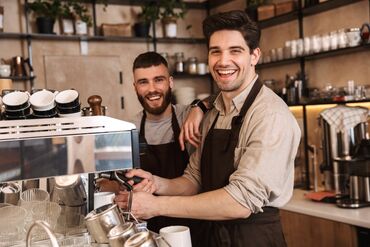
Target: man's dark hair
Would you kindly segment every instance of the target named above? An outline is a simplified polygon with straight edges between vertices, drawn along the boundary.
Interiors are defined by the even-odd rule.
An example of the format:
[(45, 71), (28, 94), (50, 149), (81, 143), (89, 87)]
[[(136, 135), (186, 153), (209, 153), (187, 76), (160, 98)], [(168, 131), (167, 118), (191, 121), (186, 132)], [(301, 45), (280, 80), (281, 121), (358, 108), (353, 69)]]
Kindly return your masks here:
[(252, 21), (249, 17), (244, 11), (238, 10), (234, 10), (232, 11), (219, 13), (212, 15), (208, 16), (203, 22), (203, 32), (209, 46), (209, 41), (212, 34), (217, 31), (224, 30), (235, 30), (240, 32), (243, 36), (251, 52), (256, 48), (259, 47), (259, 42), (261, 33), (259, 28), (256, 22)]
[(134, 61), (133, 66), (133, 72), (135, 69), (142, 68), (148, 68), (152, 66), (158, 66), (161, 64), (165, 65), (168, 69), (168, 64), (165, 58), (159, 54), (155, 52), (147, 52), (139, 55), (138, 55)]

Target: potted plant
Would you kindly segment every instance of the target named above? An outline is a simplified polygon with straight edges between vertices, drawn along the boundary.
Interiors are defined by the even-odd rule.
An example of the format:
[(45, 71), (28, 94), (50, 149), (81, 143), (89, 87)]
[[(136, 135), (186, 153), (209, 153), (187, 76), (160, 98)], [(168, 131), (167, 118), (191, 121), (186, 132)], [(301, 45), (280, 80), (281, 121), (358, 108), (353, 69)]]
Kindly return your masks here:
[(246, 12), (251, 19), (255, 21), (258, 21), (258, 10), (257, 12), (258, 6), (265, 4), (268, 1), (266, 0), (247, 0), (247, 5)]
[(159, 8), (156, 2), (153, 1), (148, 4), (142, 5), (141, 8), (141, 13), (138, 14), (138, 20), (139, 21), (134, 24), (134, 32), (136, 37), (148, 37), (151, 23), (154, 22), (159, 19)]
[(163, 30), (164, 37), (171, 38), (172, 38), (176, 37), (177, 33), (177, 19), (181, 18), (185, 18), (184, 17), (187, 11), (185, 3), (181, 0), (161, 0), (159, 1), (160, 11), (160, 16), (162, 20)]
[(75, 14), (76, 21), (75, 22), (75, 26), (76, 34), (81, 35), (86, 35), (88, 30), (87, 28), (88, 26), (92, 26), (92, 19), (90, 15), (86, 6), (79, 2), (75, 1), (72, 4), (73, 9)]
[(28, 5), (31, 11), (33, 11), (36, 17), (36, 23), (38, 30), (39, 33), (43, 33), (52, 34), (55, 21), (60, 15), (62, 10), (61, 0), (36, 0)]
[(60, 24), (61, 33), (69, 35), (74, 34), (74, 14), (72, 10), (72, 7), (70, 2), (63, 2), (62, 7), (61, 5)]

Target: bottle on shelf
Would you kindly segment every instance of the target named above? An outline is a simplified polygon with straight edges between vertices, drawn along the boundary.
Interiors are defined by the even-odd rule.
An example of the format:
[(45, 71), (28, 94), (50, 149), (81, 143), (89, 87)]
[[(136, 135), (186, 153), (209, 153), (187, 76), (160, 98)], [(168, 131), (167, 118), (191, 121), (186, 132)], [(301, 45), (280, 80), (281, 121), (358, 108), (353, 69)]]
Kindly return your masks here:
[(175, 54), (175, 73), (183, 73), (184, 71), (184, 53), (182, 52), (178, 52), (176, 53)]

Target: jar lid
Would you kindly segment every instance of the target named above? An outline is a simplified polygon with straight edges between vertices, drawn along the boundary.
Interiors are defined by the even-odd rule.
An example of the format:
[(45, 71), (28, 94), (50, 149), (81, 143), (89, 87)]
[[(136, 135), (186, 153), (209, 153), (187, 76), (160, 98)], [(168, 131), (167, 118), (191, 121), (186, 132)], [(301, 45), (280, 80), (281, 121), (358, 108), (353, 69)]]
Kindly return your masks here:
[(197, 62), (197, 58), (195, 57), (189, 57), (188, 60), (190, 62)]

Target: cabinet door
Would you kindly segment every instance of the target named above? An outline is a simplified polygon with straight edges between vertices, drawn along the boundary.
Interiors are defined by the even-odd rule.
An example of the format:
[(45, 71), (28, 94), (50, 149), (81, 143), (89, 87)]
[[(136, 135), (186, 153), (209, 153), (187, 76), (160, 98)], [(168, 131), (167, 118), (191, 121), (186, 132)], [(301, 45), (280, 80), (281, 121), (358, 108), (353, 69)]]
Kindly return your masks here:
[(281, 210), (281, 220), (286, 241), (288, 247), (313, 247), (311, 246), (320, 247), (358, 247), (355, 227), (347, 224), (324, 219), (292, 212)]
[(88, 106), (87, 98), (92, 95), (100, 95), (103, 100), (102, 105), (108, 107), (107, 115), (115, 118), (122, 119), (124, 116), (123, 109), (121, 109), (121, 98), (123, 95), (123, 84), (120, 84), (120, 72), (122, 68), (120, 61), (119, 56), (44, 56), (46, 87), (50, 89), (61, 90), (72, 88), (76, 89), (80, 94), (81, 106)]

